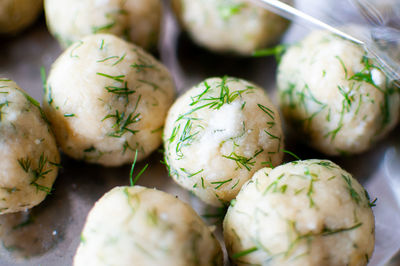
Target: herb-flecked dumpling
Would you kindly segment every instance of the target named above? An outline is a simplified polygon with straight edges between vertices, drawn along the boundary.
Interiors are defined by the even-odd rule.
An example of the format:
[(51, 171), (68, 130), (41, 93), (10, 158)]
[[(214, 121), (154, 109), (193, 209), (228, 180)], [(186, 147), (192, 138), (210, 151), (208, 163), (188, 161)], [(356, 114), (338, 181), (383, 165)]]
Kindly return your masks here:
[(33, 23), (38, 16), (42, 10), (42, 4), (43, 0), (0, 0), (0, 34), (14, 34), (19, 32), (27, 27)]
[(1, 78), (0, 81), (0, 196), (0, 214), (22, 211), (34, 207), (44, 200), (47, 194), (51, 192), (52, 186), (57, 175), (60, 157), (54, 136), (51, 131), (38, 102), (33, 99), (21, 89), (12, 80)]
[(374, 249), (374, 217), (371, 208), (374, 204), (370, 202), (368, 194), (360, 184), (348, 173), (332, 162), (324, 160), (308, 160), (289, 163), (273, 169), (267, 168), (258, 171), (249, 182), (245, 184), (235, 200), (231, 202), (223, 225), (225, 242), (231, 259), (238, 265), (302, 266), (321, 265), (342, 266), (340, 265), (357, 266), (366, 265), (371, 257)]
[(45, 0), (45, 10), (47, 23), (50, 31), (59, 41), (62, 46), (66, 47), (88, 35), (99, 33), (107, 33), (122, 37), (144, 48), (153, 48), (157, 43), (159, 36), (162, 13), (162, 4), (160, 0), (62, 0)]
[[(196, 43), (211, 50), (219, 52), (231, 52), (243, 55), (251, 55), (255, 50), (267, 47), (276, 43), (285, 31), (289, 24), (289, 22), (281, 17), (254, 4), (244, 0), (172, 0), (173, 7), (184, 29), (186, 30)], [(288, 0), (283, 2), (292, 3), (292, 0)]]
[(228, 204), (231, 199), (235, 198), (241, 187), (256, 171), (265, 166), (275, 166), (281, 163), (283, 155), (283, 135), (279, 113), (263, 90), (250, 82), (232, 77), (224, 77), (222, 78), (210, 78), (189, 90), (176, 101), (169, 111), (164, 131), (164, 137), (165, 159), (170, 175), (178, 184), (191, 191), (206, 203), (217, 206)]
[(280, 103), (284, 116), (294, 129), (303, 132), (304, 138), (311, 146), (328, 155), (352, 154), (360, 153), (369, 149), (373, 143), (382, 138), (397, 124), (399, 116), (400, 97), (395, 86), (372, 60), (368, 58), (363, 48), (351, 42), (324, 31), (318, 31), (311, 34), (298, 44), (290, 47), (283, 57), (278, 70), (278, 85), (280, 96)]
[(104, 34), (95, 34), (75, 43), (62, 54), (53, 65), (48, 78), (44, 100), (44, 109), (53, 127), (58, 142), (65, 153), (74, 158), (108, 166), (116, 166), (132, 162), (136, 150), (138, 150), (138, 158), (143, 159), (156, 149), (161, 143), (162, 129), (167, 112), (174, 98), (175, 88), (171, 75), (165, 67), (150, 55), (140, 48), (112, 35)]
[(105, 194), (95, 205), (89, 214), (81, 236), (81, 242), (74, 259), (74, 266), (104, 265), (111, 266), (151, 265), (164, 266), (193, 266), (197, 265), (212, 266), (223, 266), (223, 255), (220, 245), (212, 233), (193, 209), (175, 197), (162, 191), (136, 186), (134, 187), (118, 187)]

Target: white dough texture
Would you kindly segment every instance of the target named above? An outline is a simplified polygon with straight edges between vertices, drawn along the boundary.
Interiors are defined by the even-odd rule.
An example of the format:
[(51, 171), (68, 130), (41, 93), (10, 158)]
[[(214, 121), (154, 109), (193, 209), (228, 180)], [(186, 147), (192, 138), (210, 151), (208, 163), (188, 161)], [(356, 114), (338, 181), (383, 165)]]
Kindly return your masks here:
[[(219, 52), (231, 52), (243, 55), (251, 55), (255, 50), (267, 47), (276, 43), (285, 31), (289, 24), (289, 22), (281, 17), (256, 5), (244, 0), (173, 0), (172, 2), (176, 14), (180, 21), (182, 26), (186, 30), (196, 43), (211, 50)], [(292, 1), (288, 0), (287, 3), (292, 3)]]
[(74, 158), (108, 166), (116, 166), (132, 162), (136, 150), (138, 150), (138, 160), (143, 159), (156, 149), (161, 143), (162, 128), (168, 109), (171, 105), (174, 98), (175, 88), (172, 78), (167, 69), (150, 55), (140, 48), (112, 35), (104, 34), (95, 34), (75, 43), (62, 54), (53, 65), (48, 78), (46, 92), (44, 96), (44, 109), (54, 129), (59, 144), (65, 153)]
[(160, 0), (45, 0), (45, 11), (47, 23), (50, 31), (60, 42), (63, 47), (67, 47), (74, 42), (79, 40), (87, 35), (99, 33), (109, 33), (126, 39), (144, 48), (154, 48), (158, 41), (162, 14), (162, 4)]
[(237, 265), (300, 266), (365, 266), (372, 255), (374, 247), (374, 219), (368, 194), (360, 184), (348, 173), (330, 161), (324, 160), (308, 160), (289, 163), (273, 169), (267, 168), (258, 171), (249, 182), (244, 185), (236, 200), (232, 201), (223, 224), (225, 242), (230, 256)]
[(57, 175), (60, 157), (54, 136), (49, 127), (38, 102), (31, 98), (28, 94), (18, 87), (16, 83), (8, 79), (0, 78), (0, 200), (0, 214), (22, 211), (34, 207), (44, 200), (47, 194), (51, 192), (52, 186)]
[(282, 162), (284, 141), (279, 113), (263, 90), (250, 82), (232, 77), (224, 77), (222, 78), (210, 78), (189, 90), (176, 101), (169, 111), (164, 131), (165, 160), (168, 167), (170, 176), (180, 185), (191, 191), (206, 203), (217, 206), (225, 205), (236, 196), (243, 184), (258, 170), (266, 166), (276, 166)]
[(223, 266), (223, 255), (220, 245), (210, 230), (192, 208), (175, 197), (162, 191), (136, 186), (134, 187), (118, 187), (105, 194), (95, 205), (89, 214), (81, 236), (81, 242), (74, 259), (74, 266), (131, 266), (135, 265), (146, 266), (194, 266), (198, 265), (211, 266)]
[(43, 4), (43, 0), (0, 0), (0, 34), (13, 34), (17, 33), (21, 31), (33, 23), (38, 16), (42, 10)]
[(356, 154), (366, 151), (377, 141), (385, 136), (397, 124), (399, 117), (400, 97), (396, 87), (366, 54), (362, 47), (323, 31), (318, 31), (311, 34), (298, 44), (293, 46), (284, 54), (278, 70), (278, 85), (280, 96), (280, 103), (284, 116), (292, 125), (294, 130), (302, 132), (304, 140), (318, 150), (329, 155)]

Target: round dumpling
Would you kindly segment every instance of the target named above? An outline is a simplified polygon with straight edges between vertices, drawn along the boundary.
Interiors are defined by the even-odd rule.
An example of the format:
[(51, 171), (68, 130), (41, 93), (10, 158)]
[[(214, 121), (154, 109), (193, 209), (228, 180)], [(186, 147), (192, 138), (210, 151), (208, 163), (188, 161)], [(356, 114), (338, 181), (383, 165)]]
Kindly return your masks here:
[(370, 202), (368, 194), (358, 182), (348, 173), (332, 162), (324, 160), (308, 160), (289, 163), (273, 169), (265, 168), (257, 172), (249, 182), (244, 185), (236, 200), (232, 201), (223, 223), (225, 242), (231, 259), (238, 265), (274, 265), (285, 266), (330, 265), (335, 266), (346, 265), (353, 266), (366, 265), (373, 252), (374, 246), (374, 218), (371, 208), (374, 204)]
[(118, 166), (132, 161), (136, 150), (138, 150), (138, 159), (144, 158), (157, 148), (162, 142), (161, 135), (164, 122), (168, 109), (172, 103), (175, 89), (172, 77), (164, 66), (140, 48), (128, 43), (117, 37), (105, 34), (89, 36), (74, 44), (61, 55), (53, 65), (48, 78), (44, 100), (44, 109), (53, 127), (58, 142), (65, 153), (74, 158), (108, 166)]
[[(269, 46), (277, 42), (288, 26), (288, 21), (277, 15), (245, 0), (173, 0), (173, 7), (183, 27), (190, 35), (196, 43), (211, 50), (219, 52), (231, 52), (244, 55), (251, 55), (255, 50)], [(292, 0), (288, 0), (284, 2), (292, 3)]]
[(0, 78), (0, 194), (0, 214), (22, 211), (37, 205), (45, 199), (46, 195), (50, 193), (57, 174), (60, 157), (56, 144), (55, 138), (50, 130), (45, 117), (38, 103), (21, 89), (12, 81), (8, 79)]
[(328, 155), (352, 154), (360, 153), (370, 148), (371, 144), (385, 136), (396, 124), (399, 118), (400, 98), (395, 86), (366, 54), (362, 47), (327, 32), (319, 31), (313, 33), (297, 45), (292, 46), (283, 57), (278, 70), (278, 85), (280, 96), (280, 103), (284, 116), (297, 131), (303, 132), (303, 137), (311, 146)]
[(59, 41), (62, 46), (66, 47), (73, 43), (90, 34), (103, 33), (109, 33), (126, 39), (144, 48), (153, 48), (157, 43), (159, 36), (162, 13), (162, 4), (160, 0), (61, 0), (45, 0), (45, 10), (47, 23), (50, 31)]
[(223, 265), (223, 255), (220, 245), (206, 225), (191, 207), (173, 196), (157, 190), (137, 186), (133, 187), (118, 187), (105, 194), (95, 205), (89, 214), (81, 236), (81, 241), (74, 259), (74, 266), (103, 265), (111, 266), (150, 265), (168, 266)]
[(0, 0), (0, 34), (14, 34), (24, 29), (32, 24), (42, 10), (42, 4), (43, 0)]
[(165, 160), (168, 167), (170, 176), (180, 185), (191, 191), (206, 203), (217, 206), (225, 205), (236, 196), (243, 184), (259, 169), (265, 166), (275, 166), (281, 163), (283, 155), (283, 135), (279, 113), (263, 90), (255, 85), (244, 80), (229, 77), (210, 78), (191, 89), (179, 98), (171, 108), (168, 114), (164, 131)]

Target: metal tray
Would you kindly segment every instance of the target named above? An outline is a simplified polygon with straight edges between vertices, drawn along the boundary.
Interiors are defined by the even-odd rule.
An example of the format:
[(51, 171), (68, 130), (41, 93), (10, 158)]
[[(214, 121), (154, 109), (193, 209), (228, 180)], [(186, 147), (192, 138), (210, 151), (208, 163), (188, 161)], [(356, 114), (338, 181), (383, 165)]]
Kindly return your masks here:
[[(100, 166), (82, 163), (63, 156), (62, 161), (63, 166), (55, 183), (53, 192), (43, 203), (27, 212), (0, 216), (0, 234), (2, 245), (0, 249), (0, 265), (71, 265), (75, 251), (80, 241), (80, 234), (87, 215), (96, 200), (113, 187), (120, 185), (129, 185), (129, 166), (114, 168), (104, 168)], [(172, 15), (168, 11), (164, 18), (164, 30), (159, 51), (159, 58), (166, 64), (173, 74), (180, 93), (208, 77), (228, 75), (247, 79), (264, 87), (271, 97), (275, 99), (275, 76), (276, 64), (274, 58), (240, 58), (227, 55), (218, 55), (210, 53), (194, 45), (186, 35), (181, 33)], [(0, 75), (14, 80), (31, 95), (39, 101), (42, 96), (42, 83), (40, 75), (40, 67), (44, 66), (47, 70), (62, 51), (55, 39), (47, 32), (43, 16), (36, 24), (16, 37), (0, 39)], [(385, 155), (399, 143), (400, 128), (396, 128), (387, 139), (377, 144), (371, 151), (364, 154), (346, 158), (329, 158), (350, 172), (362, 183), (372, 189), (371, 194), (379, 198), (375, 211), (377, 223), (384, 222), (385, 216), (393, 210), (399, 211), (398, 207), (389, 204), (396, 204), (394, 197), (390, 198), (386, 192), (377, 185), (387, 182), (381, 176)], [(180, 188), (168, 177), (166, 169), (160, 162), (163, 155), (159, 152), (154, 152), (148, 159), (138, 165), (138, 169), (149, 163), (149, 167), (137, 184), (157, 188), (175, 195), (192, 205), (198, 213), (204, 216), (207, 223), (217, 225), (219, 236), (221, 227), (217, 209), (206, 206), (188, 192)], [(299, 155), (302, 159), (326, 157), (295, 141), (291, 136), (287, 136), (286, 148)], [(380, 254), (389, 245), (393, 249), (396, 242), (400, 246), (396, 238), (391, 243), (377, 226), (377, 238), (376, 253)], [(296, 40), (308, 30), (293, 24), (285, 37), (286, 41)], [(370, 265), (383, 265), (394, 253), (384, 256), (374, 255)], [(397, 220), (387, 225), (393, 229)], [(285, 161), (293, 160), (288, 155)], [(391, 265), (400, 265), (395, 262)]]

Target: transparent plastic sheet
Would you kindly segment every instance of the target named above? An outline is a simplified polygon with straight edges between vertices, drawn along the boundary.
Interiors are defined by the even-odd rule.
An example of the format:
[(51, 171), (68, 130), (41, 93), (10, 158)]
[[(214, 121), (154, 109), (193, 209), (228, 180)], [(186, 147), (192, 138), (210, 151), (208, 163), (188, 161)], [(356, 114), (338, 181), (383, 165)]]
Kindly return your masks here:
[[(3, 226), (8, 233), (6, 241), (0, 244), (0, 265), (19, 265), (66, 266), (72, 264), (72, 259), (79, 243), (79, 236), (88, 213), (95, 201), (112, 188), (118, 185), (128, 185), (129, 166), (117, 168), (106, 168), (82, 163), (63, 157), (63, 167), (56, 181), (54, 192), (41, 204), (28, 212), (0, 217), (0, 232)], [(378, 197), (378, 203), (374, 210), (376, 218), (376, 249), (369, 266), (383, 265), (387, 263), (400, 246), (399, 226), (400, 222), (400, 209), (396, 201), (393, 184), (399, 183), (399, 169), (395, 168), (400, 164), (398, 144), (399, 145), (400, 127), (368, 152), (351, 158), (333, 158), (334, 161), (353, 174), (369, 191), (373, 198)], [(168, 66), (175, 79), (180, 94), (207, 77), (226, 74), (247, 79), (263, 86), (270, 96), (275, 99), (275, 72), (276, 66), (273, 58), (246, 59), (223, 56), (210, 53), (193, 45), (181, 32), (174, 17), (167, 8), (163, 23), (163, 35), (159, 49), (162, 62)], [(38, 100), (42, 99), (42, 86), (39, 70), (42, 65), (48, 70), (61, 52), (57, 42), (51, 37), (42, 21), (17, 38), (0, 43), (2, 60), (0, 64), (0, 75), (12, 78)], [(216, 213), (216, 210), (210, 208), (178, 186), (167, 175), (165, 167), (159, 162), (162, 158), (161, 154), (155, 152), (147, 161), (138, 164), (137, 168), (141, 169), (146, 162), (151, 164), (139, 181), (139, 185), (156, 188), (178, 196), (182, 200), (192, 205), (200, 215)], [(295, 0), (300, 9), (318, 15), (320, 19), (334, 10), (336, 14), (348, 18), (352, 21), (365, 21), (359, 16), (354, 16), (354, 11), (347, 8), (341, 8), (335, 4), (341, 0)], [(300, 21), (293, 24), (282, 42), (291, 43), (300, 40), (311, 29), (302, 26)], [(287, 138), (287, 148), (303, 158), (326, 158), (321, 155)], [(217, 233), (221, 238), (221, 226), (217, 223)], [(28, 225), (26, 217), (34, 217), (32, 223)], [(12, 229), (24, 225), (22, 231)], [(24, 259), (15, 259), (16, 252)], [(210, 225), (215, 224), (213, 220), (206, 220)], [(18, 251), (14, 248), (25, 248)], [(400, 264), (395, 262), (391, 266)]]
[(296, 2), (296, 9), (291, 9), (291, 7), (285, 5), (284, 1), (276, 0), (249, 0), (263, 6), (297, 23), (303, 24), (307, 24), (312, 27), (316, 27), (328, 29), (345, 37), (363, 46), (371, 58), (374, 58), (384, 71), (392, 80), (396, 81), (400, 80), (400, 1), (396, 0), (328, 0), (324, 1), (306, 0), (301, 0)]
[[(310, 0), (297, 0), (294, 8), (312, 17), (308, 19), (282, 10), (278, 8), (280, 1), (271, 0), (250, 0), (291, 20), (297, 24), (305, 26), (309, 30), (322, 28), (313, 22), (313, 18), (318, 19), (317, 23), (322, 22), (355, 38), (356, 42), (361, 41), (363, 48), (368, 52), (369, 56), (377, 61), (386, 75), (399, 84), (400, 78), (400, 0), (326, 0), (322, 1)], [(378, 199), (378, 203), (374, 210), (376, 225), (376, 244), (374, 253), (369, 265), (385, 265), (400, 252), (400, 146), (395, 142), (392, 147), (386, 149), (379, 165), (365, 185), (371, 196)], [(286, 38), (285, 42), (290, 43), (298, 40), (307, 31), (292, 28), (291, 31), (296, 31), (297, 35), (289, 34), (291, 38)], [(400, 265), (396, 261), (394, 265)]]

